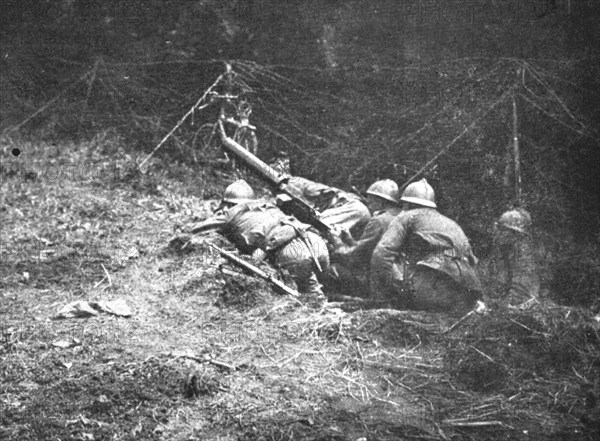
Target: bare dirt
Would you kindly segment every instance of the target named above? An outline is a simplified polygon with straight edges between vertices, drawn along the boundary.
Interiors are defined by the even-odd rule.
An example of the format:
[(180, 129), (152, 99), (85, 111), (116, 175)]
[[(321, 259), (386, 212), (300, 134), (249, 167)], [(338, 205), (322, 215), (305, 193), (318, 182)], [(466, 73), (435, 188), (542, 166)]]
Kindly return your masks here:
[[(273, 293), (265, 284), (247, 276), (220, 271), (221, 259), (199, 242), (182, 249), (184, 226), (208, 215), (215, 203), (200, 198), (216, 192), (220, 184), (195, 171), (179, 168), (177, 179), (155, 163), (148, 176), (126, 171), (133, 158), (123, 149), (98, 142), (78, 146), (18, 145), (24, 154), (14, 159), (9, 153), (15, 141), (4, 140), (2, 160), (0, 302), (0, 438), (18, 440), (111, 440), (144, 439), (167, 440), (398, 440), (480, 440), (597, 439), (600, 419), (600, 328), (587, 311), (542, 302), (511, 309), (500, 307), (483, 315), (474, 315), (448, 332), (456, 320), (441, 315), (332, 305), (321, 308), (309, 307)], [(101, 313), (92, 317), (54, 320), (56, 312), (71, 301), (124, 299), (134, 313), (128, 318)], [(78, 175), (55, 172), (60, 166), (79, 170)], [(229, 244), (215, 235), (205, 239), (227, 248)]]

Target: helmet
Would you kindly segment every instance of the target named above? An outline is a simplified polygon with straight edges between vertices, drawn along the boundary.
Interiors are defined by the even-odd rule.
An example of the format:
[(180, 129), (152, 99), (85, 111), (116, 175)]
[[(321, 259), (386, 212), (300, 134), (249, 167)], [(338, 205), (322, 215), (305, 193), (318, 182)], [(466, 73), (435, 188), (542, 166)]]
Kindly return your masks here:
[(426, 179), (422, 179), (407, 186), (402, 195), (400, 201), (408, 202), (427, 207), (437, 208), (435, 201), (435, 194), (433, 188), (428, 183)]
[(526, 210), (518, 208), (506, 212), (502, 214), (496, 223), (498, 227), (515, 231), (521, 233), (526, 233), (527, 229), (531, 226), (532, 222), (530, 214)]
[(378, 197), (394, 203), (398, 203), (400, 198), (399, 189), (397, 185), (393, 180), (389, 179), (385, 179), (377, 181), (370, 186), (366, 192), (369, 195), (377, 196)]
[(242, 180), (238, 180), (228, 186), (225, 190), (223, 197), (223, 202), (233, 203), (235, 204), (242, 203), (255, 199), (255, 195), (253, 190), (246, 181)]

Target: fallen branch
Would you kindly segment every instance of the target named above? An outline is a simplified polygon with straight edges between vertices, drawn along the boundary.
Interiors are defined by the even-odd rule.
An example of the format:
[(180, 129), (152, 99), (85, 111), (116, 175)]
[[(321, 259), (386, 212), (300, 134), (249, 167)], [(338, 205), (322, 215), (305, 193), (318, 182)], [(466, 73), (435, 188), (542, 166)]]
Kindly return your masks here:
[(513, 428), (500, 421), (472, 421), (450, 420), (445, 420), (441, 423), (455, 427), (476, 427), (495, 426), (499, 426), (504, 427)]
[(480, 350), (471, 345), (469, 345), (469, 347), (487, 359), (493, 363), (497, 363), (494, 359)]
[(112, 286), (112, 281), (110, 276), (108, 272), (103, 264), (101, 264), (102, 267), (105, 273), (108, 280), (109, 286)]
[(185, 354), (183, 355), (179, 355), (175, 358), (183, 358), (192, 360), (198, 363), (209, 363), (221, 368), (231, 371), (236, 371), (239, 367), (221, 361), (210, 358), (202, 358), (192, 355)]
[(476, 307), (461, 318), (455, 323), (445, 330), (439, 334), (443, 335), (453, 330), (471, 316), (476, 313), (480, 313), (485, 311), (486, 307), (484, 303), (480, 301), (478, 301)]

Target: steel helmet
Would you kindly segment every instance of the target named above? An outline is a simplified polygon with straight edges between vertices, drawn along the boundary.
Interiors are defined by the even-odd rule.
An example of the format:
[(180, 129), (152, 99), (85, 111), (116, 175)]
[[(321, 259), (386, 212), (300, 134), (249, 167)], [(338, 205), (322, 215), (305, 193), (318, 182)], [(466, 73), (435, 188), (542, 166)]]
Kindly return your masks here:
[(435, 201), (435, 194), (433, 188), (428, 183), (426, 179), (422, 179), (407, 186), (402, 195), (400, 201), (408, 202), (426, 207), (437, 208)]
[(223, 202), (225, 202), (237, 204), (242, 203), (255, 199), (255, 194), (253, 190), (245, 180), (238, 180), (228, 186), (225, 190), (223, 197)]
[(530, 214), (526, 210), (518, 208), (506, 212), (502, 214), (496, 223), (498, 227), (515, 231), (521, 233), (526, 233), (528, 228), (531, 226), (532, 222)]
[(393, 180), (389, 179), (383, 179), (375, 182), (370, 186), (366, 192), (369, 195), (377, 196), (378, 197), (394, 203), (398, 203), (400, 198), (400, 194), (399, 189), (397, 185)]

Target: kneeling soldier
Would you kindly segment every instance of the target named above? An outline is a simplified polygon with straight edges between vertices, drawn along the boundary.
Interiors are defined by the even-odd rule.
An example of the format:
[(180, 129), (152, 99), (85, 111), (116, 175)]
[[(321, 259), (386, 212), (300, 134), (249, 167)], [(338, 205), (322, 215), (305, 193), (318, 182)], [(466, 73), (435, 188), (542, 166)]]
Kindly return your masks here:
[(340, 235), (332, 235), (331, 241), (334, 245), (334, 250), (331, 259), (336, 262), (330, 267), (329, 279), (335, 289), (346, 295), (359, 295), (368, 296), (368, 280), (372, 255), (375, 248), (391, 222), (401, 211), (399, 204), (400, 194), (397, 184), (388, 178), (374, 183), (367, 189), (367, 204), (372, 215), (359, 239), (356, 242), (346, 230), (342, 230)]
[(481, 285), (475, 270), (476, 261), (467, 238), (457, 223), (437, 212), (433, 188), (424, 180), (408, 185), (402, 196), (403, 210), (392, 222), (374, 251), (371, 263), (371, 284), (372, 294), (378, 299), (387, 300), (401, 308), (462, 314), (474, 306), (481, 295)]
[(322, 287), (316, 277), (328, 269), (329, 259), (326, 242), (310, 226), (285, 215), (279, 208), (271, 203), (257, 199), (251, 187), (242, 179), (226, 187), (220, 208), (214, 216), (196, 225), (191, 229), (192, 233), (217, 231), (228, 239), (243, 253), (250, 254), (257, 260), (269, 259), (276, 266), (288, 270), (296, 282), (298, 290), (320, 300), (324, 299)]

